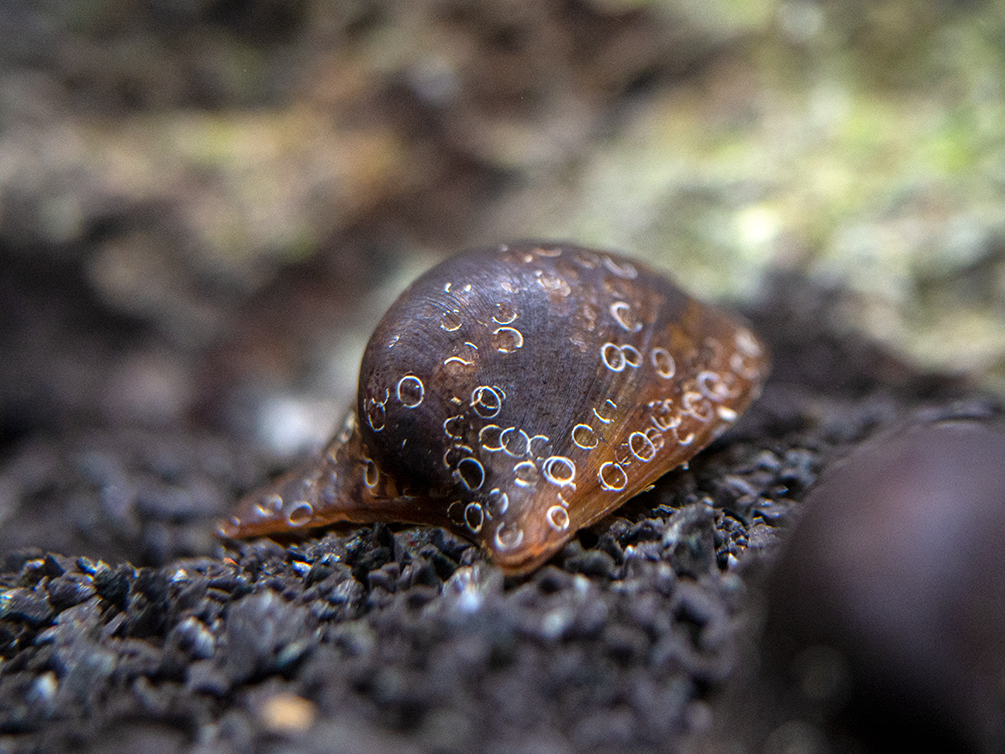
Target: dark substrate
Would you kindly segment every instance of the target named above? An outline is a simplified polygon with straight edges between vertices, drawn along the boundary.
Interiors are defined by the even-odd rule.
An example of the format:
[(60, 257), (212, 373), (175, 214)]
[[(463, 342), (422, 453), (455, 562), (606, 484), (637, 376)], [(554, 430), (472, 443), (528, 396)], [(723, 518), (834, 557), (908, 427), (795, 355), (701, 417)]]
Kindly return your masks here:
[(213, 520), (268, 471), (255, 455), (215, 435), (107, 427), (30, 434), (9, 448), (0, 475), (0, 556), (0, 751), (7, 752), (439, 752), (673, 752), (709, 728), (758, 622), (753, 579), (769, 564), (822, 471), (866, 440), (893, 427), (952, 417), (981, 422), (997, 421), (1003, 409), (953, 380), (917, 373), (834, 325), (837, 298), (788, 279), (749, 317), (773, 350), (775, 369), (762, 397), (738, 425), (692, 462), (572, 542), (551, 563), (527, 578), (507, 580), (469, 544), (438, 529), (377, 526), (325, 533), (287, 546), (264, 540), (226, 550), (212, 539)]

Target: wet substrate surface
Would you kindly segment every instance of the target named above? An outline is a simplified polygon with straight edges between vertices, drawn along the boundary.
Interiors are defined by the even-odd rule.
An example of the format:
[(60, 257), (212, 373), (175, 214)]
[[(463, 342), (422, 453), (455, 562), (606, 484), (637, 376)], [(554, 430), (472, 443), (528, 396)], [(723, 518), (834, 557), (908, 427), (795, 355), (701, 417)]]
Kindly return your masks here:
[(11, 450), (0, 473), (0, 504), (5, 519), (0, 537), (0, 752), (80, 752), (672, 752), (716, 726), (717, 701), (747, 658), (742, 650), (759, 622), (755, 587), (798, 518), (801, 502), (826, 468), (884, 430), (951, 417), (987, 423), (1002, 414), (997, 403), (971, 395), (956, 381), (917, 374), (871, 346), (831, 328), (827, 298), (790, 280), (750, 319), (772, 348), (775, 368), (762, 397), (737, 425), (691, 463), (574, 540), (547, 565), (527, 578), (507, 580), (474, 547), (439, 529), (377, 525), (324, 533), (294, 544), (262, 540), (227, 549), (212, 539), (212, 521), (267, 472), (253, 454), (216, 436), (110, 427), (34, 436)]

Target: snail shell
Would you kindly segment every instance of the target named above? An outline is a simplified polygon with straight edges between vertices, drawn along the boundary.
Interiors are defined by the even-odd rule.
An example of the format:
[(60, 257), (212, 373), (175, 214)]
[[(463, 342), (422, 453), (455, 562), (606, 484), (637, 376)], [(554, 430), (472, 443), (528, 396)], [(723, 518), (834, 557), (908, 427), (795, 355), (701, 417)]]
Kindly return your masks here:
[(751, 331), (719, 309), (689, 297), (666, 278), (629, 258), (570, 245), (529, 242), (474, 250), (441, 263), (417, 279), (388, 310), (371, 337), (361, 363), (357, 403), (319, 459), (315, 459), (243, 500), (219, 532), (225, 537), (242, 538), (346, 522), (405, 522), (443, 526), (481, 545), (507, 574), (524, 573), (541, 565), (580, 529), (597, 521), (671, 469), (687, 461), (735, 421), (759, 392), (768, 368), (765, 350)]

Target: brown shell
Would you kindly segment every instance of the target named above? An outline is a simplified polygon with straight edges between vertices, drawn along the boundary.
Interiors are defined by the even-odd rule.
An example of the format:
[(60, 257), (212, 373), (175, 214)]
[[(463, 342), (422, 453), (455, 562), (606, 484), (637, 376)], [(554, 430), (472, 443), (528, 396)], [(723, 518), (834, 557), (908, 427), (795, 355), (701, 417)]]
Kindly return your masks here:
[(580, 529), (602, 518), (669, 470), (685, 462), (734, 422), (758, 393), (768, 368), (765, 350), (751, 331), (721, 310), (688, 297), (667, 278), (623, 256), (573, 246), (530, 242), (475, 250), (443, 262), (416, 280), (389, 309), (368, 343), (361, 365), (357, 405), (322, 456), (243, 500), (220, 533), (241, 538), (345, 522), (406, 522), (444, 526), (480, 544), (506, 573), (523, 573), (538, 567)]

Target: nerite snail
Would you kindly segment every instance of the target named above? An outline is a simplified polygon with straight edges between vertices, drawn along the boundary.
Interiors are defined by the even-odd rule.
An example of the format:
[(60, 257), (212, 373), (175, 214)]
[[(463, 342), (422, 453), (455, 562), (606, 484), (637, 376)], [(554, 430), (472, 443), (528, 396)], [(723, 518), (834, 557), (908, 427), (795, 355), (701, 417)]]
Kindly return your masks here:
[(543, 563), (581, 528), (592, 524), (671, 469), (687, 461), (736, 420), (758, 393), (768, 368), (765, 350), (751, 331), (719, 309), (690, 298), (665, 277), (626, 257), (569, 245), (528, 242), (475, 250), (445, 261), (418, 278), (388, 310), (369, 341), (361, 363), (357, 402), (321, 456), (244, 499), (219, 532), (226, 537), (243, 538), (347, 522), (404, 522), (442, 526), (480, 544), (506, 573), (526, 573)]

